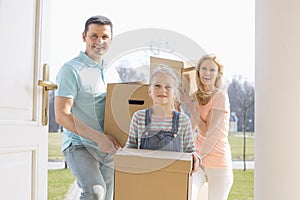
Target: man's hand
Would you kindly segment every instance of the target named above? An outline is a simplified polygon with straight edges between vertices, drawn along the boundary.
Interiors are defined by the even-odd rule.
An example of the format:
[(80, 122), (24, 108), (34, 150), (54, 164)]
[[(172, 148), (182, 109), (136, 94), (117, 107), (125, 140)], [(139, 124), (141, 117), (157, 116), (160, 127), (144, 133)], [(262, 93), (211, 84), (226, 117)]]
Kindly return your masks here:
[(121, 146), (116, 139), (112, 136), (108, 135), (106, 135), (110, 141), (115, 145), (113, 146), (117, 149), (115, 150), (119, 150), (123, 148)]
[(117, 152), (117, 150), (121, 149), (121, 145), (119, 144), (115, 138), (109, 135), (103, 134), (98, 134), (97, 140), (96, 142), (98, 147), (101, 152), (109, 153), (113, 154)]

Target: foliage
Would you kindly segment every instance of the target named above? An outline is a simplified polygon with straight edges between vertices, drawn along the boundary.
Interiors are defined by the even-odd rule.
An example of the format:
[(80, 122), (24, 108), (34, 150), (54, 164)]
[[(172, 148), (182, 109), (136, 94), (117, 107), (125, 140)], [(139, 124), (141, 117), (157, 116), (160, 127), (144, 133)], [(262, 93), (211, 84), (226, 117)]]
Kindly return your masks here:
[(55, 91), (51, 90), (49, 92), (49, 132), (57, 132), (60, 128), (60, 127), (55, 121), (54, 103), (54, 92)]
[(243, 131), (243, 127), (247, 131), (255, 132), (254, 131), (254, 112), (255, 90), (254, 85), (250, 83), (246, 80), (243, 80), (242, 77), (234, 77), (228, 87), (228, 92), (230, 104), (230, 108), (231, 112), (235, 112), (237, 117), (238, 117), (238, 131)]
[(253, 110), (253, 115), (254, 115), (254, 100), (255, 90), (253, 86), (251, 84), (244, 80), (242, 84), (241, 78), (238, 80), (234, 78), (228, 88), (228, 91), (229, 97), (232, 103), (231, 104), (231, 111), (235, 110), (238, 118), (239, 119), (238, 124), (242, 125), (242, 129), (244, 137), (243, 143), (243, 154), (244, 166), (244, 170), (246, 170), (246, 138), (246, 132), (248, 126), (248, 130), (249, 130), (249, 126), (246, 125), (250, 123), (253, 125), (254, 121), (253, 122), (254, 116), (250, 116), (249, 118), (249, 111)]

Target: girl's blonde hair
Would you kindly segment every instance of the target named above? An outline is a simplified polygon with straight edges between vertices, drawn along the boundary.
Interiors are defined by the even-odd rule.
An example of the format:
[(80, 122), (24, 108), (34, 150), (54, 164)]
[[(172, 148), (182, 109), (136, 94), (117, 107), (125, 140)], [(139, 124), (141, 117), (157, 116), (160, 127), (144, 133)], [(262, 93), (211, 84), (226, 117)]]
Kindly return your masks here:
[(150, 86), (154, 77), (158, 74), (165, 74), (171, 76), (174, 81), (174, 95), (175, 101), (179, 102), (179, 98), (178, 96), (179, 92), (178, 89), (180, 85), (180, 81), (176, 73), (172, 68), (162, 64), (159, 64), (154, 70), (152, 74), (151, 73), (150, 82)]
[(197, 72), (195, 77), (197, 86), (197, 90), (195, 93), (195, 97), (197, 100), (199, 104), (204, 105), (208, 103), (211, 99), (211, 92), (213, 91), (208, 91), (204, 89), (206, 88), (203, 82), (201, 81), (199, 73), (201, 65), (205, 60), (210, 60), (216, 64), (218, 68), (218, 73), (214, 86), (218, 89), (220, 89), (222, 86), (223, 70), (223, 66), (218, 60), (214, 54), (208, 54), (203, 56), (202, 56), (198, 63), (196, 67), (196, 70)]

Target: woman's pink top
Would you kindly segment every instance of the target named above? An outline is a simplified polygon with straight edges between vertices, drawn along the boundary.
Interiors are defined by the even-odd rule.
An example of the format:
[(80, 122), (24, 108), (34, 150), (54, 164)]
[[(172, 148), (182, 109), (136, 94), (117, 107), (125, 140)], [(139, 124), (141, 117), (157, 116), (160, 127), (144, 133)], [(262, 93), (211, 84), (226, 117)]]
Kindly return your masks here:
[(218, 110), (223, 112), (224, 116), (220, 120), (215, 127), (211, 129), (211, 131), (206, 138), (206, 133), (202, 133), (198, 131), (197, 136), (196, 134), (195, 144), (197, 152), (202, 159), (201, 165), (208, 167), (219, 168), (227, 168), (232, 167), (231, 155), (231, 151), (230, 146), (228, 140), (229, 120), (230, 110), (230, 106), (228, 97), (227, 93), (222, 91), (218, 91), (207, 104), (203, 106), (201, 104), (199, 107), (200, 116), (204, 122), (206, 122), (208, 115), (211, 110)]

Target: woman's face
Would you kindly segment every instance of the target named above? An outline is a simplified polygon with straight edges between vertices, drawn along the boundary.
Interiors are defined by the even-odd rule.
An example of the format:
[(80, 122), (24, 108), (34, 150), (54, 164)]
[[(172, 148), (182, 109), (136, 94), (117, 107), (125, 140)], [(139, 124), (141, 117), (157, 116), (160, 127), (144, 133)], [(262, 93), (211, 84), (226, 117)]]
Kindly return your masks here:
[(170, 75), (163, 73), (158, 73), (152, 78), (151, 83), (149, 93), (152, 99), (154, 104), (158, 104), (164, 106), (170, 106), (172, 105), (174, 101), (175, 89), (175, 84), (174, 80)]
[(214, 86), (218, 73), (218, 68), (217, 64), (210, 59), (205, 59), (200, 66), (199, 71), (199, 75), (201, 82), (205, 85), (210, 86)]

